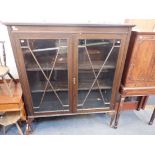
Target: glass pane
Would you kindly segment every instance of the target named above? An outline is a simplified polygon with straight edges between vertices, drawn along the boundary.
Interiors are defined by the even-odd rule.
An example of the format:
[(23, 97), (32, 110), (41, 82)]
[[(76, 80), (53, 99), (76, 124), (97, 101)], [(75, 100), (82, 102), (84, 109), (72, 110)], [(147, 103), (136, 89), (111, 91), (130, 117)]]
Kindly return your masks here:
[(111, 98), (112, 88), (114, 76), (117, 60), (119, 49), (121, 41), (116, 39), (117, 40), (109, 39), (81, 39), (80, 41), (79, 39), (78, 52), (78, 109), (82, 109), (101, 108), (108, 108), (110, 103)]
[(65, 39), (31, 39), (27, 40), (24, 39), (20, 40), (21, 46), (22, 51), (23, 51), (26, 69), (29, 82), (33, 101), (33, 107), (35, 112), (42, 111), (56, 111), (69, 110), (68, 95), (68, 77), (67, 56), (67, 40)]

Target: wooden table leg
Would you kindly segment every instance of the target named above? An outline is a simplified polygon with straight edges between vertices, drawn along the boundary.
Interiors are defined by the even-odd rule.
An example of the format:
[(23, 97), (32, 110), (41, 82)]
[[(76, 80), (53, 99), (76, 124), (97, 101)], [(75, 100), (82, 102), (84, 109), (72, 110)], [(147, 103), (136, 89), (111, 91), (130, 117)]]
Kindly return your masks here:
[(121, 99), (118, 105), (116, 114), (115, 119), (115, 120), (113, 128), (117, 129), (118, 125), (119, 117), (120, 117), (120, 113), (122, 109), (123, 104), (125, 99), (125, 97), (121, 97)]
[(154, 110), (150, 120), (149, 125), (152, 125), (155, 118), (155, 107)]
[(143, 99), (143, 103), (141, 108), (144, 110), (148, 100), (149, 96), (144, 96)]
[(138, 101), (137, 111), (140, 111), (141, 110), (143, 105), (145, 101), (146, 96), (142, 96), (139, 102)]

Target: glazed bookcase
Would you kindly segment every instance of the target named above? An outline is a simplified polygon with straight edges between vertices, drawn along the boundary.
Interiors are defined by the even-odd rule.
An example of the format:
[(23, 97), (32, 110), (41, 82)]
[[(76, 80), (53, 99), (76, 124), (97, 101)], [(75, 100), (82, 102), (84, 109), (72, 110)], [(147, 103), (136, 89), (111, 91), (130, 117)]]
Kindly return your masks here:
[(17, 24), (7, 23), (9, 33), (19, 74), (20, 80), (23, 90), (23, 94), (29, 120), (38, 117), (43, 117), (57, 115), (65, 115), (100, 112), (109, 112), (114, 110), (115, 104), (119, 95), (119, 88), (129, 40), (132, 26), (130, 25), (80, 25), (46, 24)]

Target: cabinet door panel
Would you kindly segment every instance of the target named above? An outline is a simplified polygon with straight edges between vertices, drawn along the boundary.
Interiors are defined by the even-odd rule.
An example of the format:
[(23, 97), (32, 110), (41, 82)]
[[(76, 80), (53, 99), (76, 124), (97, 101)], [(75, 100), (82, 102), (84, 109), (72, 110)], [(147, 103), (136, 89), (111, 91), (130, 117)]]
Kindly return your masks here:
[(24, 58), (27, 75), (30, 87), (31, 94), (33, 102), (33, 108), (34, 112), (53, 111), (57, 112), (58, 111), (69, 111), (69, 88), (68, 83), (69, 85), (68, 78), (69, 80), (68, 73), (68, 40), (66, 39), (21, 39), (20, 42), (21, 47)]
[[(150, 71), (148, 75), (148, 77), (147, 84), (148, 82), (147, 86), (154, 86), (155, 88), (155, 45), (153, 47), (152, 54), (152, 59), (151, 59), (149, 71)], [(155, 43), (155, 42), (154, 40), (154, 45)]]
[[(146, 39), (141, 36), (138, 36), (136, 40), (135, 47), (134, 47), (132, 56), (129, 69), (127, 81), (128, 85), (133, 86), (145, 87), (147, 84), (148, 79), (149, 81), (149, 76), (150, 64), (153, 58), (152, 59), (153, 54), (153, 50), (155, 46), (155, 41), (150, 39), (151, 40)], [(152, 63), (154, 63), (153, 61)]]
[(99, 109), (109, 108), (110, 106), (110, 102), (112, 93), (112, 89), (114, 77), (115, 69), (116, 69), (117, 59), (120, 47), (121, 41), (120, 39), (92, 39), (88, 38), (90, 39), (79, 39), (78, 48), (78, 93), (77, 110)]

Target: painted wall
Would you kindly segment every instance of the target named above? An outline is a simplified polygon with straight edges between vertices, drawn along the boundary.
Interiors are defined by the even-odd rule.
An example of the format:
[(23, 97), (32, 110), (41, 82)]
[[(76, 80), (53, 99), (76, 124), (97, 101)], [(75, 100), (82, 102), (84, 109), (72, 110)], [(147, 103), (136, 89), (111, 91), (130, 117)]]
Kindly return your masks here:
[[(150, 18), (155, 18), (154, 8), (154, 4), (153, 0), (134, 1), (130, 0), (102, 0), (72, 0), (28, 0), (24, 1), (18, 0), (0, 0), (0, 21), (7, 22), (36, 22), (67, 23), (123, 23), (125, 18), (143, 18), (145, 19)], [(6, 42), (6, 46), (7, 64), (10, 69), (11, 73), (18, 79), (18, 75), (13, 54), (8, 35), (6, 27), (4, 25), (0, 25), (0, 40), (4, 40)]]

